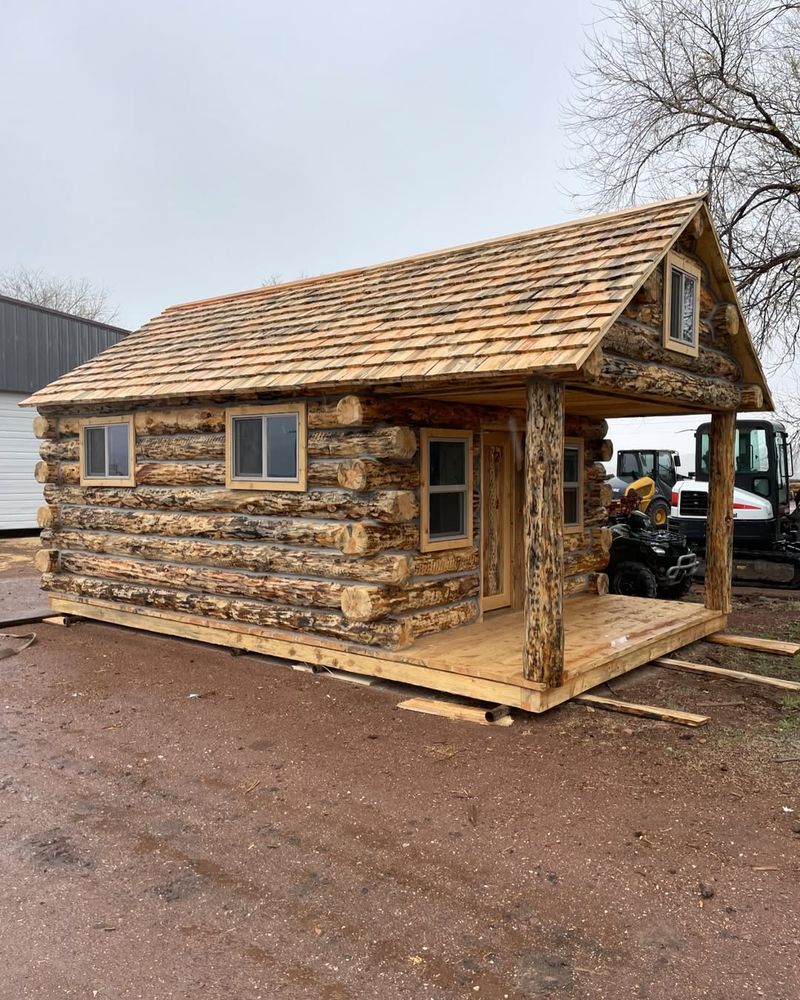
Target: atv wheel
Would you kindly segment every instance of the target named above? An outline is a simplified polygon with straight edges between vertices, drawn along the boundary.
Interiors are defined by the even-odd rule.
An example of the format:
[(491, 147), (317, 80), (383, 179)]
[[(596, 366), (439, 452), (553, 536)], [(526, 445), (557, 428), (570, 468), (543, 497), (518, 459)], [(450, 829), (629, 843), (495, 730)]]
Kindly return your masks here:
[(646, 566), (635, 562), (623, 562), (613, 569), (610, 578), (610, 591), (615, 594), (638, 597), (655, 598), (657, 594), (657, 583), (655, 575)]
[(660, 598), (667, 599), (680, 600), (688, 594), (692, 586), (693, 578), (691, 575), (686, 575), (679, 583), (667, 585), (659, 588), (658, 595)]
[(667, 502), (662, 498), (656, 498), (650, 504), (647, 510), (648, 517), (652, 525), (657, 528), (664, 528), (667, 526), (670, 508)]

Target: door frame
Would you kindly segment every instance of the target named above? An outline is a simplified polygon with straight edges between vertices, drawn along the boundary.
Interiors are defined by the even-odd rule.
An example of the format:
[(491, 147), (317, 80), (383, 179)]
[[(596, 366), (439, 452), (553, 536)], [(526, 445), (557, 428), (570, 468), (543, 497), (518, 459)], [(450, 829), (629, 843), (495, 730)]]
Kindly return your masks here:
[[(480, 467), (481, 508), (480, 563), (481, 608), (483, 612), (512, 607), (514, 596), (512, 551), (514, 531), (515, 479), (514, 439), (511, 430), (484, 427), (481, 432)], [(504, 586), (500, 594), (484, 595), (484, 561), (487, 521), (487, 487), (485, 473), (485, 447), (493, 443), (501, 444), (505, 449), (506, 459), (504, 463), (503, 486), (500, 495), (502, 499), (501, 522), (505, 538), (501, 549)]]

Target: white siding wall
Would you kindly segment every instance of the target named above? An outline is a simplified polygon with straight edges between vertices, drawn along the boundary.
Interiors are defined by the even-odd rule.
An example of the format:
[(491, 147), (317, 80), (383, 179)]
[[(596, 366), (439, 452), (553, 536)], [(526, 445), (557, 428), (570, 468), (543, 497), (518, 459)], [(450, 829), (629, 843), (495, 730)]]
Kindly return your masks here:
[(18, 408), (18, 403), (26, 397), (25, 393), (0, 392), (0, 531), (13, 528), (36, 528), (36, 510), (42, 503), (42, 487), (34, 481), (34, 468), (39, 458), (39, 442), (33, 435), (32, 426), (35, 410)]

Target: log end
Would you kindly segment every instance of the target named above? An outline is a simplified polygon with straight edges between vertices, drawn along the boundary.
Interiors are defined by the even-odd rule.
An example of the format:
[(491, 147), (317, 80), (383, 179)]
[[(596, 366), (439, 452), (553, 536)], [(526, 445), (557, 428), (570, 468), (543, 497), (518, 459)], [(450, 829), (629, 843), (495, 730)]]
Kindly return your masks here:
[(364, 412), (361, 400), (357, 396), (350, 395), (344, 397), (337, 403), (336, 412), (336, 418), (339, 425), (344, 426), (361, 426), (364, 422)]
[(37, 439), (50, 438), (55, 436), (55, 427), (53, 421), (47, 417), (40, 414), (33, 419), (33, 431), (34, 435)]
[(377, 592), (374, 587), (360, 585), (345, 588), (342, 593), (341, 600), (341, 609), (346, 618), (352, 621), (363, 622), (368, 622), (380, 616), (380, 610), (376, 605), (375, 597)]
[(45, 574), (56, 572), (58, 567), (58, 551), (54, 549), (46, 549), (44, 548), (37, 551), (34, 557), (34, 563), (35, 567), (40, 573)]
[(614, 453), (614, 449), (613, 442), (608, 439), (604, 439), (601, 443), (599, 453), (599, 461), (604, 462), (611, 461)]
[(44, 504), (37, 509), (37, 524), (42, 529), (48, 529), (53, 527), (56, 521), (56, 513), (53, 507)]
[(351, 489), (355, 491), (363, 491), (367, 489), (368, 477), (366, 464), (360, 459), (353, 459), (340, 462), (337, 469), (337, 481), (342, 488)]
[(37, 483), (43, 484), (48, 482), (49, 474), (49, 467), (47, 462), (43, 461), (38, 461), (34, 469), (34, 478)]

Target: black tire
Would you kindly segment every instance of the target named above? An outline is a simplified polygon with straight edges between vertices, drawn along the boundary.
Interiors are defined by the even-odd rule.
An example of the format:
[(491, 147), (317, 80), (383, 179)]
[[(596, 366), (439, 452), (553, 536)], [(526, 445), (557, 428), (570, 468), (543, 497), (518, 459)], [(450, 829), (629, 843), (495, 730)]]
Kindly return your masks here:
[(658, 589), (658, 596), (663, 599), (680, 600), (688, 594), (691, 588), (694, 578), (690, 575), (686, 575), (679, 583), (666, 585)]
[(610, 574), (610, 588), (611, 593), (629, 596), (648, 598), (656, 598), (658, 589), (656, 578), (652, 571), (641, 563), (633, 562), (623, 562), (613, 568)]
[(656, 497), (649, 505), (647, 511), (647, 515), (654, 528), (663, 529), (667, 527), (670, 510), (670, 506), (664, 498)]

